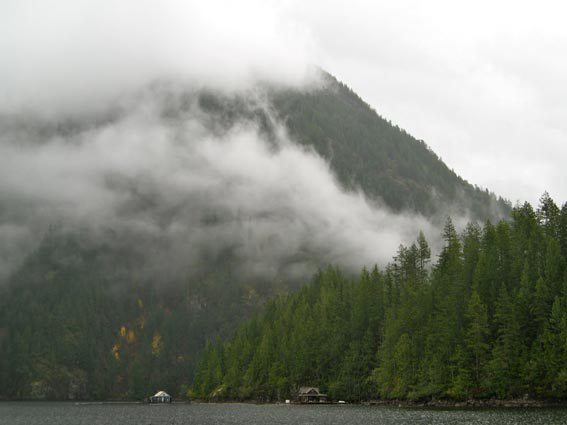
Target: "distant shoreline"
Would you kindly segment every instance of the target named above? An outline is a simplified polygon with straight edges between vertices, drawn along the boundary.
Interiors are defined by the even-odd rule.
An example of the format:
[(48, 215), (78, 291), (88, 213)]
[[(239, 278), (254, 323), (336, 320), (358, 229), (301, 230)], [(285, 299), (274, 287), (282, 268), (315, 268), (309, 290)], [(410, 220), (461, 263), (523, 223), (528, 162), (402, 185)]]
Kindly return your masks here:
[[(331, 405), (342, 406), (377, 406), (407, 408), (440, 408), (455, 409), (510, 408), (522, 408), (526, 409), (537, 408), (567, 408), (567, 400), (545, 400), (523, 399), (484, 399), (454, 400), (445, 399), (425, 400), (402, 400), (398, 399), (378, 400), (369, 400), (358, 402), (348, 402), (344, 404), (336, 402), (322, 403), (285, 403), (281, 401), (267, 402), (252, 400), (220, 400), (210, 401), (198, 400), (180, 400), (170, 403), (175, 405), (186, 404), (244, 404), (267, 405), (310, 406), (327, 406)], [(5, 402), (42, 403), (66, 403), (81, 406), (109, 404), (155, 405), (169, 405), (167, 404), (152, 404), (137, 400), (108, 400), (102, 401), (90, 400), (50, 400), (28, 399), (0, 399), (0, 403)]]
[(428, 400), (394, 400), (374, 400), (363, 402), (360, 404), (369, 405), (385, 406), (408, 407), (423, 407), (446, 408), (533, 408), (556, 407), (567, 407), (567, 400), (546, 400), (524, 399), (479, 399), (457, 400), (442, 399)]
[(342, 404), (337, 402), (323, 403), (293, 403), (287, 404), (281, 401), (270, 402), (266, 402), (251, 400), (217, 400), (213, 401), (199, 400), (192, 401), (193, 403), (204, 404), (233, 404), (237, 403), (250, 404), (278, 404), (296, 406), (312, 406), (335, 405), (342, 406), (346, 405), (379, 406), (417, 408), (454, 408), (458, 409), (465, 408), (537, 408), (560, 407), (567, 407), (567, 400), (545, 400), (525, 399), (480, 399), (458, 400), (443, 399), (427, 400), (409, 400), (397, 399), (369, 400), (357, 402), (349, 402)]

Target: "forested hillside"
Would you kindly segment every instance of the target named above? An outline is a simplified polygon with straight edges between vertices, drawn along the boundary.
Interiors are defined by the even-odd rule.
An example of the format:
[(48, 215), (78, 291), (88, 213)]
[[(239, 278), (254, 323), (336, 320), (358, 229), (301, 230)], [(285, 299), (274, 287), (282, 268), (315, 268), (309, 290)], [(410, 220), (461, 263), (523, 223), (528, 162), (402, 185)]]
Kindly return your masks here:
[(361, 189), (369, 198), (378, 199), (397, 212), (406, 211), (420, 213), (427, 217), (446, 214), (467, 215), (474, 219), (495, 221), (508, 215), (511, 208), (509, 202), (484, 189), (472, 185), (460, 177), (452, 170), (421, 140), (415, 138), (402, 129), (381, 117), (352, 90), (329, 74), (322, 72), (322, 86), (308, 90), (259, 88), (252, 103), (246, 96), (227, 97), (211, 91), (204, 91), (200, 97), (200, 105), (205, 111), (214, 113), (217, 118), (217, 124), (231, 125), (243, 118), (255, 120), (267, 134), (273, 131), (272, 123), (257, 98), (265, 99), (278, 121), (282, 121), (293, 140), (315, 151), (329, 162), (333, 171), (345, 188), (353, 190)]
[(7, 287), (0, 287), (0, 397), (23, 399), (122, 399), (140, 400), (154, 392), (156, 388), (166, 388), (179, 399), (185, 397), (206, 337), (211, 334), (224, 339), (232, 334), (237, 319), (248, 317), (268, 296), (288, 290), (285, 282), (267, 282), (258, 278), (251, 283), (234, 277), (236, 265), (226, 258), (221, 269), (215, 271), (216, 263), (203, 264), (198, 273), (185, 278), (149, 275), (143, 268), (143, 261), (128, 248), (120, 250), (112, 247), (113, 235), (107, 234), (107, 244), (95, 243), (88, 233), (68, 234), (53, 228), (14, 275)]
[(270, 97), (278, 115), (284, 119), (292, 137), (304, 145), (314, 147), (319, 154), (328, 160), (342, 183), (349, 188), (361, 188), (368, 196), (381, 199), (390, 207), (397, 211), (415, 211), (427, 216), (437, 214), (446, 215), (449, 210), (452, 214), (469, 215), (474, 219), (495, 221), (509, 214), (511, 206), (506, 201), (465, 181), (446, 165), (422, 140), (418, 140), (402, 129), (381, 117), (353, 91), (330, 75), (325, 73), (324, 78), (326, 85), (324, 89), (308, 91), (283, 90), (272, 92)]
[[(351, 267), (357, 240), (370, 226), (376, 234), (372, 244), (382, 243), (380, 230), (397, 236), (399, 229), (384, 228), (396, 219), (396, 212), (419, 213), (429, 219), (462, 214), (484, 220), (506, 217), (511, 209), (506, 202), (461, 180), (424, 144), (380, 117), (348, 88), (325, 73), (323, 86), (305, 91), (259, 86), (251, 93), (228, 94), (158, 82), (139, 95), (94, 116), (76, 116), (53, 122), (30, 115), (0, 116), (0, 148), (22, 166), (13, 171), (46, 165), (32, 173), (37, 179), (13, 178), (1, 189), (0, 216), (0, 274), (0, 398), (63, 399), (139, 399), (163, 387), (176, 397), (184, 397), (193, 381), (196, 364), (208, 340), (231, 336), (240, 322), (248, 318), (271, 297), (295, 291), (308, 281), (313, 271), (330, 263)], [(292, 187), (279, 183), (296, 175), (295, 163), (288, 158), (303, 161), (304, 178)], [(334, 210), (351, 211), (349, 203), (360, 205), (367, 221), (358, 221), (357, 210), (329, 221), (327, 217)], [(309, 206), (320, 190), (343, 202)], [(325, 186), (299, 191), (315, 174)], [(420, 215), (404, 214), (406, 228), (409, 222), (431, 224)], [(275, 165), (284, 171), (274, 179), (264, 180)], [(371, 202), (343, 189), (360, 189)], [(373, 245), (366, 239), (361, 245), (374, 256)], [(290, 155), (283, 161), (277, 153), (283, 150)], [(240, 154), (250, 149), (251, 159)], [(290, 137), (279, 135), (284, 127)], [(329, 169), (339, 178), (340, 188)], [(329, 167), (312, 150), (329, 162)]]
[(319, 386), (333, 398), (357, 401), (378, 398), (421, 399), (425, 398), (516, 397), (567, 398), (567, 203), (561, 209), (545, 194), (537, 211), (527, 204), (514, 208), (511, 220), (482, 226), (471, 224), (459, 235), (449, 219), (443, 232), (444, 246), (437, 260), (429, 267), (430, 253), (426, 242), (421, 236), (414, 245), (400, 248), (393, 262), (384, 269), (363, 270), (358, 279), (350, 279), (333, 267), (320, 272), (309, 285), (296, 294), (278, 298), (270, 302), (262, 312), (244, 324), (230, 342), (210, 344), (198, 370), (194, 390), (196, 396), (206, 399), (235, 399), (278, 400), (292, 397), (301, 385)]

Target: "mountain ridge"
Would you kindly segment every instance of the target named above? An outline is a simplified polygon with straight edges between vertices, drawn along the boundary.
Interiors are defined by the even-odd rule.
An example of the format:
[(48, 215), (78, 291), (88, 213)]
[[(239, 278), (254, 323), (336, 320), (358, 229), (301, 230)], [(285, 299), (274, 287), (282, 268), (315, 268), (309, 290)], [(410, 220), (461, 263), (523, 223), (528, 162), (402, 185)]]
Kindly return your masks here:
[[(314, 146), (317, 152), (329, 161), (343, 184), (348, 188), (360, 187), (369, 197), (384, 199), (385, 204), (397, 211), (408, 210), (430, 216), (445, 208), (457, 206), (457, 214), (465, 214), (470, 207), (472, 218), (483, 221), (487, 219), (497, 220), (510, 214), (511, 206), (509, 202), (464, 180), (445, 164), (423, 140), (419, 140), (381, 116), (351, 89), (330, 74), (324, 72), (323, 77), (326, 83), (325, 89), (302, 92), (287, 90), (274, 95), (274, 102), (278, 111), (285, 120), (292, 137), (300, 143)], [(349, 152), (350, 140), (355, 140), (366, 149), (353, 158), (355, 150)], [(315, 129), (309, 128), (305, 119), (301, 119), (300, 114), (311, 115), (316, 124)], [(333, 129), (339, 136), (336, 141), (326, 132), (317, 132), (320, 128)], [(348, 174), (346, 164), (355, 169)], [(292, 107), (298, 103), (303, 103), (303, 108)], [(468, 205), (458, 205), (468, 198)], [(335, 92), (334, 102), (329, 101)], [(402, 193), (401, 197), (396, 196), (397, 191)], [(361, 166), (356, 166), (357, 160), (361, 162)], [(333, 109), (330, 105), (340, 105)], [(437, 199), (434, 192), (438, 192)]]

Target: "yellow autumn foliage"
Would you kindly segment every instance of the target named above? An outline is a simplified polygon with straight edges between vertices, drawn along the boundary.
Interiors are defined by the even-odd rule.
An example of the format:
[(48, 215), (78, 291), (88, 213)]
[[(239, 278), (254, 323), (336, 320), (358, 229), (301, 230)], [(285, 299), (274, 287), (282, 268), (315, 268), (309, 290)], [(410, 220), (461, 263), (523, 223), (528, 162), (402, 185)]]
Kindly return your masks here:
[(151, 345), (152, 347), (152, 354), (156, 355), (160, 354), (163, 348), (163, 343), (161, 335), (157, 333), (153, 336)]
[(120, 350), (117, 344), (116, 344), (112, 347), (112, 351), (114, 356), (116, 360), (120, 360)]
[(122, 326), (120, 329), (119, 333), (121, 337), (125, 337), (126, 336), (127, 330), (125, 326)]
[(136, 336), (134, 330), (130, 329), (127, 333), (126, 336), (126, 340), (128, 344), (131, 344), (135, 342), (136, 340)]

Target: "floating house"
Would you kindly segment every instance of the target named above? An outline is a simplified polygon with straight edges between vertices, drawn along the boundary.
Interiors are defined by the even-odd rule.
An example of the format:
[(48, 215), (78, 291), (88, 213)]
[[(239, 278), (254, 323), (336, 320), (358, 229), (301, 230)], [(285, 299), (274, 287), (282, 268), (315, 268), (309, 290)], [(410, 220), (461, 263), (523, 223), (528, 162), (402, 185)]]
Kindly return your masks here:
[(164, 391), (159, 391), (154, 395), (149, 398), (150, 403), (171, 403), (172, 401), (172, 397)]
[(299, 391), (298, 398), (299, 403), (327, 403), (327, 395), (320, 392), (318, 387), (301, 387)]

